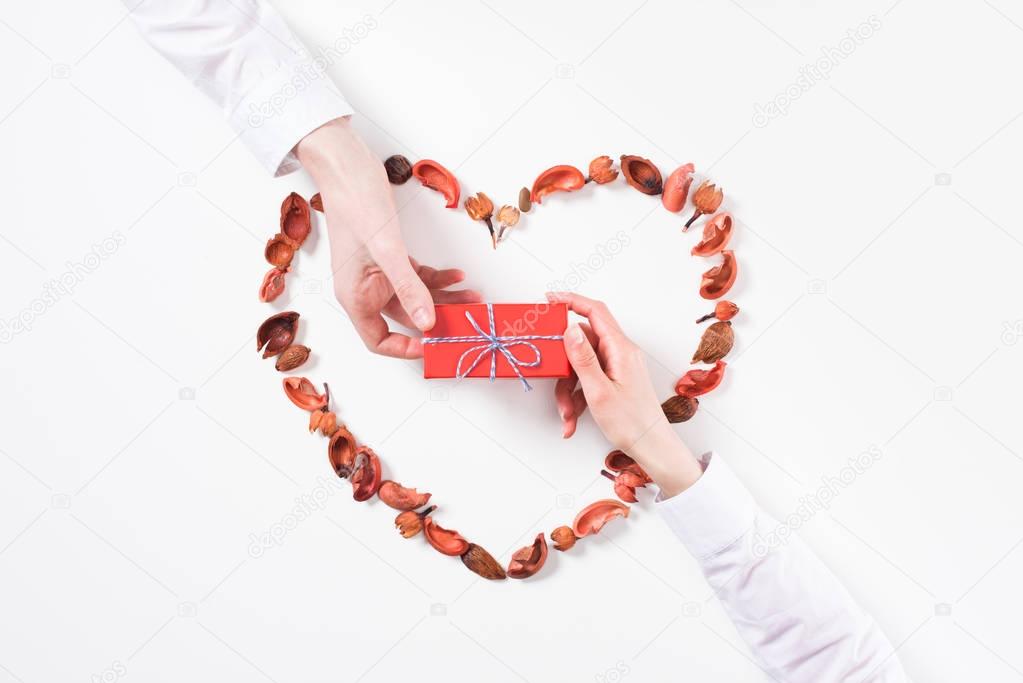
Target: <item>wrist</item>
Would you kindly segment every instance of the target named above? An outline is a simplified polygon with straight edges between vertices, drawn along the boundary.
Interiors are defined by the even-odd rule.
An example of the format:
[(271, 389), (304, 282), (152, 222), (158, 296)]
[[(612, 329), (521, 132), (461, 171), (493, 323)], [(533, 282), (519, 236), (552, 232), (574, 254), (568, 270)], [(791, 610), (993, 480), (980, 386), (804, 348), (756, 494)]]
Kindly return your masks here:
[(666, 498), (674, 496), (693, 485), (702, 474), (702, 468), (698, 461), (667, 421), (663, 420), (640, 437), (627, 451), (657, 484)]
[(321, 179), (341, 175), (345, 162), (353, 156), (353, 152), (361, 152), (360, 147), (364, 147), (351, 125), (350, 117), (343, 117), (333, 120), (314, 130), (301, 139), (295, 149), (296, 155), (303, 166), (313, 177), (319, 187)]

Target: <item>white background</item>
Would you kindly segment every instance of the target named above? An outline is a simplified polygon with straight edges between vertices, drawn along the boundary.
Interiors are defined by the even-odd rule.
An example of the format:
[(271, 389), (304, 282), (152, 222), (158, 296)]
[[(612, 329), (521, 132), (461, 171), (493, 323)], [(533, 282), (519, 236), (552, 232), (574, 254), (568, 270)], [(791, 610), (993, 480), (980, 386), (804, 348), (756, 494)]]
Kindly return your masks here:
[[(279, 373), (255, 354), (253, 332), (274, 307), (302, 312), (302, 339), (316, 354), (304, 373), (332, 384), (341, 417), (383, 456), (389, 476), (434, 493), (441, 521), (487, 546), (500, 559), (611, 489), (597, 474), (606, 447), (588, 418), (575, 439), (561, 441), (549, 380), (527, 395), (513, 382), (425, 382), (419, 366), (368, 355), (333, 300), (322, 223), (277, 306), (257, 302), (264, 241), (273, 234), (283, 195), (315, 191), (305, 174), (266, 178), (210, 104), (141, 41), (120, 3), (8, 3), (0, 13), (0, 92), (2, 319), (28, 318), (32, 330), (3, 335), (0, 454), (0, 681), (395, 681), (765, 680), (687, 555), (643, 498), (628, 521), (560, 555), (534, 581), (487, 583), (391, 527), (393, 511), (333, 487), (322, 440), (305, 433), (305, 417), (283, 398)], [(281, 8), (310, 49), (332, 45), (361, 22), (375, 24), (329, 71), (357, 111), (356, 125), (378, 153), (435, 158), (457, 170), (465, 192), (483, 189), (501, 203), (547, 166), (630, 152), (651, 157), (666, 172), (688, 160), (721, 184), (738, 223), (734, 244), (743, 271), (730, 297), (741, 305), (728, 378), (680, 431), (695, 450), (715, 449), (728, 460), (767, 511), (784, 518), (857, 455), (876, 445), (882, 456), (798, 531), (882, 625), (911, 675), (922, 681), (1011, 681), (1023, 678), (1018, 631), (1023, 433), (1017, 412), (1021, 356), (1019, 158), (1023, 96), (1013, 75), (1023, 56), (1023, 10), (1009, 2), (620, 2), (358, 3), (305, 0)], [(413, 183), (396, 190), (409, 250), (427, 264), (462, 267), (491, 301), (532, 301), (559, 280), (606, 301), (648, 355), (656, 386), (666, 398), (698, 340), (700, 260), (687, 255), (698, 235), (679, 233), (680, 220), (621, 182), (551, 199), (493, 253), (484, 229)], [(873, 15), (881, 27), (833, 62), (830, 78), (798, 86), (801, 72)], [(256, 558), (252, 540), (289, 521), (299, 496), (321, 496), (328, 500)], [(754, 126), (753, 113), (793, 85), (798, 94), (783, 114)], [(630, 245), (594, 270), (578, 267), (621, 231)], [(49, 282), (76, 271), (74, 289), (31, 312)], [(120, 235), (124, 243), (89, 271), (75, 270), (104, 239)]]

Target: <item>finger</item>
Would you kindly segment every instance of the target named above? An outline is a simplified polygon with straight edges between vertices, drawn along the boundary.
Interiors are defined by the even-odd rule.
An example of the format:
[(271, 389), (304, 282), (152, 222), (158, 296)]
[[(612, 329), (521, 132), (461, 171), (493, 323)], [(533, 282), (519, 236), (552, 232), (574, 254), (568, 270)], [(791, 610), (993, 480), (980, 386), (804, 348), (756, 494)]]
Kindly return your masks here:
[(439, 270), (426, 266), (420, 266), (417, 271), (424, 284), (430, 289), (441, 289), (446, 288), (463, 281), (466, 276), (463, 270), (457, 269), (445, 269)]
[(366, 346), (375, 353), (386, 356), (405, 359), (416, 359), (423, 357), (423, 349), (420, 340), (399, 333), (391, 332), (382, 316), (378, 315), (373, 315), (352, 319), (355, 327)]
[(548, 301), (555, 303), (565, 303), (572, 311), (589, 319), (594, 329), (600, 337), (624, 338), (625, 336), (618, 323), (604, 303), (572, 292), (547, 292)]
[(573, 391), (578, 383), (578, 378), (574, 373), (568, 377), (558, 379), (555, 385), (555, 396), (556, 404), (559, 416), (563, 424), (563, 438), (568, 438), (575, 430), (576, 415), (574, 409), (571, 396)]
[(601, 366), (599, 360), (593, 347), (587, 338), (584, 330), (577, 324), (572, 324), (566, 331), (564, 337), (564, 343), (568, 359), (580, 382), (585, 393), (591, 397), (607, 394), (611, 389), (611, 383)]
[[(457, 303), (461, 304), (472, 303), (481, 303), (483, 299), (481, 294), (473, 290), (457, 290), (453, 291), (443, 290), (435, 290), (430, 293), (436, 303)], [(390, 318), (399, 324), (411, 328), (416, 328), (396, 297), (393, 297), (383, 309), (383, 314)]]
[(370, 249), (371, 254), (389, 281), (401, 305), (416, 328), (422, 331), (431, 329), (435, 322), (435, 312), (429, 290), (412, 265), (402, 244), (391, 242), (383, 246), (375, 245)]

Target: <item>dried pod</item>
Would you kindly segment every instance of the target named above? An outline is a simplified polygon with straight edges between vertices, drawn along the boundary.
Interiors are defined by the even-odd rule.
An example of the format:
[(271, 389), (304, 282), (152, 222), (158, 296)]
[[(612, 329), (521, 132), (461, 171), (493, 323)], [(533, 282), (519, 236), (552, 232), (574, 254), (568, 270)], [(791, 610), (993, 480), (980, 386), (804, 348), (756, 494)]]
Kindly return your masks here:
[(401, 185), (408, 181), (412, 175), (412, 164), (405, 156), (398, 154), (389, 157), (384, 161), (384, 165), (390, 184)]
[(338, 477), (347, 478), (351, 475), (355, 465), (357, 446), (356, 439), (348, 429), (342, 426), (338, 428), (331, 438), (328, 444), (328, 457), (331, 465)]
[(567, 526), (560, 526), (551, 532), (550, 536), (556, 550), (563, 551), (567, 551), (573, 547), (577, 539), (571, 528)]
[(301, 366), (308, 358), (310, 354), (309, 347), (302, 345), (291, 345), (284, 350), (278, 357), (274, 367), (279, 371), (284, 372), (289, 372)]
[(693, 202), (695, 208), (693, 216), (688, 220), (684, 226), (683, 231), (686, 231), (696, 219), (705, 214), (710, 214), (717, 211), (723, 199), (723, 191), (715, 185), (705, 180), (701, 184), (694, 193)]
[(707, 257), (721, 252), (728, 243), (732, 234), (733, 222), (732, 216), (727, 212), (722, 212), (712, 217), (705, 225), (702, 240), (692, 248), (691, 255)]
[(678, 423), (687, 421), (695, 415), (699, 405), (699, 399), (686, 396), (675, 395), (664, 401), (661, 405), (663, 412), (670, 423)]
[(274, 237), (269, 240), (265, 246), (264, 255), (267, 262), (280, 269), (284, 269), (289, 266), (293, 258), (295, 249), (291, 241), (281, 233), (277, 233)]
[(725, 300), (721, 300), (716, 304), (713, 312), (703, 316), (696, 320), (697, 325), (713, 318), (723, 322), (728, 321), (735, 317), (739, 311), (739, 307), (732, 302)]
[(393, 481), (387, 480), (382, 482), (377, 493), (378, 497), (388, 506), (398, 510), (412, 510), (426, 505), (431, 497), (431, 493), (418, 493), (416, 489), (404, 487)]
[(499, 224), (499, 229), (497, 235), (497, 242), (503, 241), (506, 231), (510, 228), (515, 226), (519, 222), (520, 216), (520, 210), (510, 205), (503, 205), (497, 213), (496, 217)]
[(450, 556), (460, 556), (468, 550), (470, 544), (456, 531), (445, 529), (433, 522), (432, 517), (427, 516), (423, 521), (423, 531), (427, 540), (437, 551)]
[(286, 238), (290, 240), (294, 248), (299, 248), (311, 232), (311, 220), (309, 203), (300, 195), (293, 192), (286, 197), (281, 206), (280, 231)]
[(326, 437), (331, 437), (338, 431), (339, 427), (335, 413), (331, 411), (321, 411), (322, 417), (319, 423), (319, 429), (321, 434)]
[(259, 296), (260, 301), (266, 302), (270, 302), (274, 300), (284, 292), (285, 288), (285, 274), (289, 271), (275, 267), (266, 273), (260, 287)]
[(446, 198), (446, 208), (457, 208), (460, 196), (460, 186), (453, 174), (437, 162), (428, 159), (417, 162), (412, 168), (412, 174), (426, 187), (440, 192)]
[(321, 410), (310, 411), (309, 428), (309, 432), (312, 433), (318, 430), (325, 414), (325, 411)]
[(292, 343), (297, 332), (299, 315), (297, 312), (287, 311), (272, 316), (263, 322), (257, 330), (257, 351), (263, 351), (263, 359), (279, 355)]
[(619, 516), (628, 517), (629, 507), (618, 501), (610, 499), (603, 499), (595, 502), (585, 507), (576, 517), (572, 525), (572, 531), (579, 538), (598, 533), (608, 521)]
[(381, 484), (382, 476), (382, 466), (379, 458), (371, 448), (362, 446), (357, 449), (352, 473), (349, 480), (353, 488), (353, 497), (356, 501), (363, 502), (373, 497), (377, 492)]
[(693, 178), (692, 175), (695, 169), (693, 163), (687, 163), (677, 168), (670, 174), (665, 182), (662, 195), (662, 205), (671, 212), (678, 212), (684, 207)]
[(311, 381), (303, 377), (288, 377), (283, 380), (284, 391), (293, 404), (302, 409), (309, 411), (317, 410), (324, 407), (327, 403), (327, 394), (318, 394)]
[(482, 192), (478, 192), (477, 194), (466, 199), (464, 203), (465, 210), (472, 220), (485, 222), (492, 238), (492, 245), (496, 250), (496, 236), (493, 225), (492, 219), (494, 208), (493, 203), (487, 195)]
[(532, 204), (531, 199), (531, 194), (529, 188), (524, 187), (520, 189), (518, 200), (518, 206), (521, 212), (528, 213), (531, 209)]
[(627, 470), (621, 472), (616, 475), (602, 469), (601, 474), (607, 478), (614, 482), (614, 490), (617, 496), (624, 501), (631, 503), (638, 502), (635, 493), (636, 489), (645, 487), (650, 481), (645, 475), (642, 476)]
[(715, 322), (704, 331), (699, 346), (690, 363), (702, 362), (712, 364), (725, 357), (730, 351), (734, 344), (734, 332), (730, 322)]
[(311, 208), (319, 212), (324, 212), (324, 206), (323, 208), (322, 198), (320, 193), (315, 193), (310, 199), (310, 204)]
[(612, 472), (630, 472), (642, 478), (645, 483), (650, 483), (652, 480), (635, 460), (620, 450), (613, 450), (605, 458), (605, 467)]
[(723, 379), (727, 362), (718, 360), (710, 370), (690, 370), (681, 377), (677, 383), (675, 388), (677, 395), (693, 398), (708, 393), (717, 387)]
[(613, 161), (610, 157), (605, 155), (596, 158), (591, 161), (588, 168), (589, 176), (587, 180), (602, 184), (610, 183), (618, 177), (619, 173), (613, 166)]
[(711, 300), (719, 298), (727, 293), (733, 285), (736, 279), (738, 271), (738, 265), (733, 251), (727, 250), (721, 252), (723, 260), (721, 264), (710, 269), (703, 274), (701, 283), (700, 292), (701, 297)]
[(531, 545), (522, 548), (513, 553), (507, 572), (508, 577), (516, 579), (523, 579), (533, 576), (543, 567), (548, 555), (548, 549), (544, 534), (540, 533)]
[(435, 506), (431, 506), (421, 512), (406, 511), (399, 514), (395, 519), (395, 525), (401, 535), (405, 538), (410, 538), (418, 534), (423, 528), (423, 519), (437, 508)]
[(629, 185), (647, 195), (657, 195), (662, 192), (663, 187), (661, 174), (655, 165), (647, 159), (632, 155), (622, 155), (620, 161), (622, 172)]
[(484, 578), (490, 580), (502, 580), (507, 578), (506, 573), (501, 566), (490, 553), (480, 546), (470, 543), (467, 550), (460, 556), (463, 564), (472, 571)]
[(585, 183), (585, 177), (579, 169), (569, 165), (559, 165), (550, 168), (541, 173), (534, 182), (531, 192), (530, 198), (533, 203), (541, 204), (544, 197), (554, 192), (563, 191), (574, 191), (583, 187)]

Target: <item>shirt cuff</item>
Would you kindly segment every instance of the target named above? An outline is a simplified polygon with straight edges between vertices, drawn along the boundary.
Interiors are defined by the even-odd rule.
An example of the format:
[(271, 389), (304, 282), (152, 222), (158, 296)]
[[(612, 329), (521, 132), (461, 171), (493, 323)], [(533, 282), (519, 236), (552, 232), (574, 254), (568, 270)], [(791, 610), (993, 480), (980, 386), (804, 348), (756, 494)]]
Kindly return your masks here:
[(293, 149), (304, 136), (332, 120), (353, 114), (353, 109), (334, 87), (326, 73), (308, 62), (292, 62), (286, 64), (263, 80), (243, 97), (228, 118), (243, 143), (266, 170), (278, 177), (292, 172), (301, 167)]
[(757, 507), (751, 495), (723, 460), (710, 452), (699, 458), (705, 472), (693, 485), (681, 493), (669, 499), (663, 499), (659, 493), (655, 501), (655, 507), (675, 534), (697, 560), (717, 554), (734, 543), (754, 527)]

